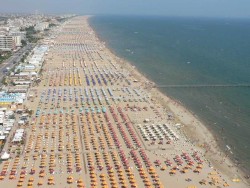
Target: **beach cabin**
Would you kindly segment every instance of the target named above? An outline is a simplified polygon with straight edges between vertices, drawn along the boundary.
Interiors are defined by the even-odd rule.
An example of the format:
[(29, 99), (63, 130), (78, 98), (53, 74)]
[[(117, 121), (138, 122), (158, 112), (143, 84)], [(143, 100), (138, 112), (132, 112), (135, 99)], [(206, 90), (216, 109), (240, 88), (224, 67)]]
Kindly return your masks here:
[(18, 143), (22, 141), (23, 139), (24, 133), (24, 129), (17, 129), (15, 133), (14, 137), (12, 141), (14, 143)]
[(1, 157), (1, 160), (8, 160), (10, 158), (10, 154), (9, 154), (6, 152), (4, 152)]

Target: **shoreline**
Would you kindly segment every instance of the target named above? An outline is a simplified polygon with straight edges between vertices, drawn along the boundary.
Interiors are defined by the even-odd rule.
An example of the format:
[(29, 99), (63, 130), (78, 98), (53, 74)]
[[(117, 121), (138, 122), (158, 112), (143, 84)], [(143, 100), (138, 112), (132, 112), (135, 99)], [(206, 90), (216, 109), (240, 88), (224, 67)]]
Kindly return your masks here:
[[(195, 113), (191, 111), (183, 104), (179, 101), (165, 94), (159, 89), (155, 88), (147, 89), (143, 86), (142, 86), (145, 90), (151, 94), (154, 99), (168, 111), (174, 114), (174, 120), (176, 124), (180, 123), (185, 126), (181, 131), (182, 134), (193, 143), (195, 147), (202, 148), (202, 150), (207, 151), (205, 157), (209, 162), (212, 162), (213, 166), (224, 174), (231, 179), (234, 178), (240, 178), (245, 185), (249, 185), (248, 180), (244, 178), (245, 172), (234, 164), (233, 159), (226, 155), (225, 151), (220, 146), (216, 137), (213, 133), (205, 124)], [(129, 73), (142, 83), (151, 83), (154, 85), (155, 83), (142, 72), (137, 69), (136, 65), (129, 61), (125, 59), (118, 56), (112, 48), (105, 43), (105, 50), (109, 51), (107, 52), (122, 66), (120, 67), (132, 72)], [(105, 42), (97, 33), (91, 25), (89, 19), (93, 16), (88, 16), (87, 21), (90, 27), (93, 31), (96, 37), (101, 43)], [(221, 158), (223, 160), (217, 160)]]

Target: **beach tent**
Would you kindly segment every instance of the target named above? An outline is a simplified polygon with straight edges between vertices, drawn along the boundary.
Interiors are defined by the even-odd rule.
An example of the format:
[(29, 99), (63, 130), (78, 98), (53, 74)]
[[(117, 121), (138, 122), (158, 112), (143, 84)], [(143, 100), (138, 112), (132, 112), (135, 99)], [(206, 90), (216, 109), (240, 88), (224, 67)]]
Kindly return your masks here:
[(1, 157), (2, 160), (6, 160), (9, 159), (10, 155), (6, 152), (4, 152), (4, 153)]

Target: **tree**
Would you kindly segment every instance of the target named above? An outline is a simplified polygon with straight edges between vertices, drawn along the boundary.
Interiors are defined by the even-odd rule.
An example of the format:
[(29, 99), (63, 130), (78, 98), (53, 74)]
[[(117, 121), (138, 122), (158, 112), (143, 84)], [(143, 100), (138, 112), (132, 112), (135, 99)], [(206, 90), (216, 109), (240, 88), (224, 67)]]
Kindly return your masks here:
[(9, 116), (9, 119), (15, 119), (15, 115), (13, 114)]
[(22, 71), (20, 69), (17, 69), (16, 74), (18, 74)]
[(35, 112), (32, 110), (28, 110), (28, 111), (29, 116), (33, 116), (31, 115)]
[(7, 80), (5, 76), (2, 80), (2, 84), (5, 85), (7, 85)]
[(25, 40), (21, 40), (22, 46), (26, 46), (27, 44), (27, 43)]
[(56, 24), (52, 23), (51, 24), (50, 22), (49, 27), (53, 27), (58, 26)]

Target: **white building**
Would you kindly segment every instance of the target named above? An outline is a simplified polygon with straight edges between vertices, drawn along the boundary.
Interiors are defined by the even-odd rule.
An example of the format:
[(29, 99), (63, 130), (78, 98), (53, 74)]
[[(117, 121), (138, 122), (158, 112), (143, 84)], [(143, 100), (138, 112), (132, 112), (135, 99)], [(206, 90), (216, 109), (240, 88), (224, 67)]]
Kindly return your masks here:
[(12, 142), (18, 142), (22, 141), (24, 132), (24, 129), (17, 129), (16, 131), (13, 139)]
[(5, 34), (9, 32), (9, 27), (0, 27), (0, 33)]
[(26, 40), (26, 32), (24, 31), (10, 31), (10, 35), (13, 36), (20, 36), (21, 38), (21, 40)]
[(49, 22), (43, 22), (36, 24), (34, 29), (38, 31), (42, 31), (48, 28), (49, 26)]
[(5, 113), (1, 111), (0, 112), (0, 127), (3, 126)]
[(23, 68), (24, 71), (32, 71), (36, 70), (36, 66), (33, 64), (27, 64), (29, 65), (25, 65)]
[(0, 50), (6, 51), (10, 51), (16, 48), (15, 43), (15, 42), (12, 36), (6, 35), (0, 35)]
[(29, 63), (35, 65), (38, 69), (41, 66), (44, 60), (44, 56), (45, 54), (48, 50), (48, 46), (46, 45), (40, 45), (42, 46), (38, 46), (34, 48), (33, 53), (34, 51), (33, 55), (29, 61)]
[(21, 40), (21, 36), (20, 35), (14, 36), (11, 35), (15, 43), (15, 46), (19, 47), (22, 46)]

